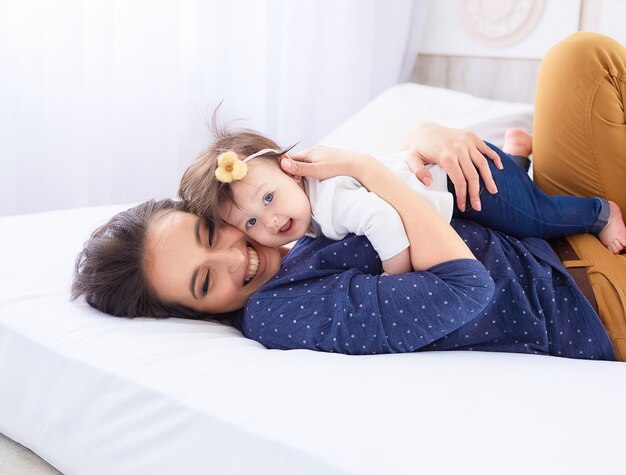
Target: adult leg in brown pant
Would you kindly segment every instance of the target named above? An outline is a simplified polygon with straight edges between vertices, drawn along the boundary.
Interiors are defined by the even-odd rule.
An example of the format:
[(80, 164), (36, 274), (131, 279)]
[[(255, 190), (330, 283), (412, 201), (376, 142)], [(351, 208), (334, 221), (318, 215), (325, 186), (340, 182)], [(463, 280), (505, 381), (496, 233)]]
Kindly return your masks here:
[[(626, 210), (626, 48), (610, 38), (599, 34), (580, 32), (572, 35), (551, 48), (544, 58), (538, 74), (533, 133), (534, 178), (539, 187), (551, 194), (566, 194), (580, 196), (600, 196), (616, 202), (622, 210)], [(582, 261), (578, 264), (586, 267), (598, 305), (600, 316), (612, 340), (619, 360), (626, 360), (626, 256), (613, 254), (592, 235), (578, 235), (567, 238)]]

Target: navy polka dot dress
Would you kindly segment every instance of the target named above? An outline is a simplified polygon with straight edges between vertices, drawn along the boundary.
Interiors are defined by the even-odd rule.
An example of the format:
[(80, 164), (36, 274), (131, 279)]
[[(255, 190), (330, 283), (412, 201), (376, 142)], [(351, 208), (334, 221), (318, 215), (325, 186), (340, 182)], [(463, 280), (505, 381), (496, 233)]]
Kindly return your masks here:
[(455, 219), (451, 223), (478, 259), (460, 259), (440, 264), (426, 271), (381, 277), (382, 265), (376, 253), (365, 237), (350, 235), (341, 241), (303, 238), (285, 258), (279, 273), (251, 297), (247, 303), (239, 326), (244, 334), (269, 348), (284, 349), (309, 349), (350, 354), (372, 354), (436, 350), (471, 350), (545, 354), (576, 358), (615, 360), (612, 345), (601, 322), (547, 243), (541, 239), (529, 238), (519, 240), (469, 221)]

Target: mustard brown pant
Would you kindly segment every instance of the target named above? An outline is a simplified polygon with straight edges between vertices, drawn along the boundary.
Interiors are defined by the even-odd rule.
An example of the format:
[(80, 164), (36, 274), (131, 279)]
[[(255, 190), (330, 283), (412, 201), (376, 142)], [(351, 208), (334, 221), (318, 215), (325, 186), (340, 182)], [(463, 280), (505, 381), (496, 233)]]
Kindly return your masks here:
[[(594, 33), (578, 32), (568, 37), (551, 48), (543, 59), (538, 73), (533, 134), (534, 181), (548, 194), (603, 197), (615, 202), (626, 212), (626, 48), (609, 37)], [(593, 235), (577, 235), (567, 238), (581, 261), (567, 264), (586, 268), (597, 302), (600, 317), (613, 343), (618, 360), (626, 361), (626, 255), (614, 255)]]

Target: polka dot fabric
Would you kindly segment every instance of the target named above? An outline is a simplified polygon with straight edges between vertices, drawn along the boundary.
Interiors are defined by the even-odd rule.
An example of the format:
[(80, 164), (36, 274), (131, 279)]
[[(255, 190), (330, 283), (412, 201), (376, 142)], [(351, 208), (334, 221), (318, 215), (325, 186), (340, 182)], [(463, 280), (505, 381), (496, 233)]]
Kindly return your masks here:
[(452, 224), (479, 260), (461, 259), (441, 264), (426, 271), (381, 277), (382, 267), (377, 255), (365, 237), (350, 235), (341, 241), (303, 238), (285, 258), (280, 272), (248, 300), (241, 323), (242, 333), (271, 349), (308, 349), (357, 355), (435, 350), (474, 350), (545, 354), (577, 358), (614, 360), (614, 355), (610, 341), (598, 317), (545, 241), (531, 238), (519, 240), (464, 220), (453, 220)]

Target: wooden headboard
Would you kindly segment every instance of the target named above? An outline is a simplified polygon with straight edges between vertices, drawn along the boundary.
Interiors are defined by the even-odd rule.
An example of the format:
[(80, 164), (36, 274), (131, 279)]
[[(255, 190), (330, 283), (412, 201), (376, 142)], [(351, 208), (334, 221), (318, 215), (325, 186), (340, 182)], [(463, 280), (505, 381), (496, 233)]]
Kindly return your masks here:
[(418, 83), (457, 90), (485, 98), (515, 102), (533, 103), (537, 72), (541, 61), (536, 59), (521, 59), (440, 55), (428, 54), (419, 54), (411, 80)]
[(452, 89), (491, 99), (515, 102), (533, 103), (537, 72), (541, 59), (550, 47), (575, 31), (595, 26), (591, 19), (597, 16), (599, 0), (440, 0), (430, 2), (428, 11), (422, 19), (423, 23), (416, 65), (411, 79), (415, 82)]

